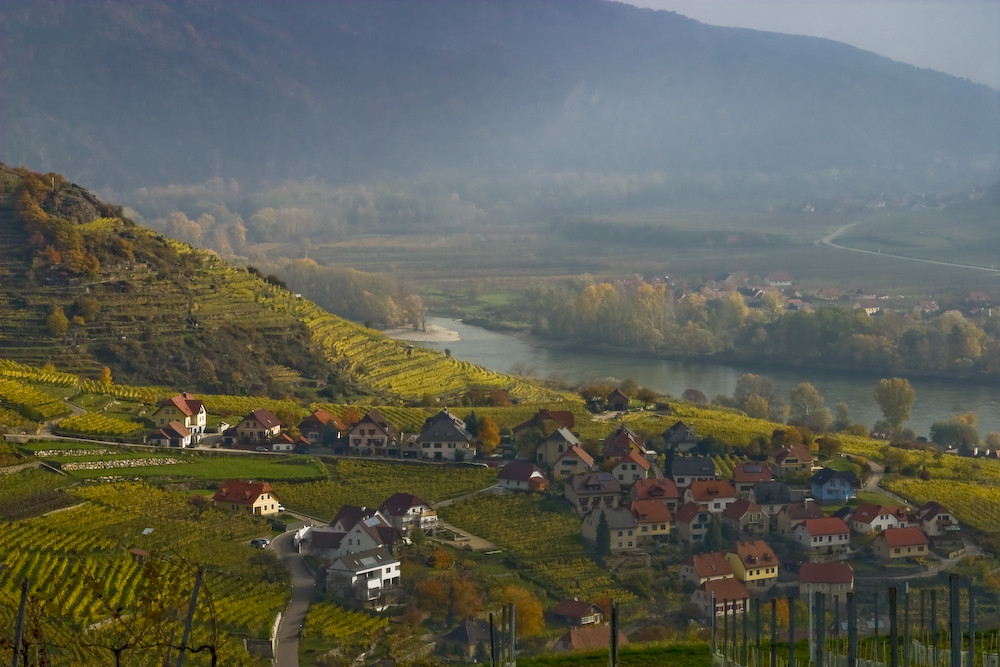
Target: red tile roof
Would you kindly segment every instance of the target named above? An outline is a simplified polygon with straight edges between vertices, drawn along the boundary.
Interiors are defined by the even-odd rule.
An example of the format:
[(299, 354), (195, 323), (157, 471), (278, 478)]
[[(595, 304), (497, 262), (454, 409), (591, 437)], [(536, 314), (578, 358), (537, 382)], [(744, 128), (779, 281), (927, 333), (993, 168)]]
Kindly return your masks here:
[(559, 457), (559, 460), (575, 457), (589, 467), (593, 467), (594, 463), (594, 459), (580, 446), (575, 444), (570, 447), (567, 450), (563, 455)]
[(930, 542), (925, 534), (918, 528), (914, 527), (902, 527), (898, 528), (888, 528), (878, 535), (876, 539), (883, 538), (889, 547), (915, 546), (926, 545)]
[(762, 564), (773, 564), (777, 565), (778, 561), (776, 556), (770, 546), (762, 540), (737, 541), (735, 552), (742, 563), (746, 566), (758, 566)]
[(599, 613), (603, 614), (602, 610), (594, 603), (570, 599), (562, 600), (550, 610), (551, 615), (574, 618), (581, 618), (595, 613)]
[(691, 566), (698, 577), (733, 576), (733, 571), (731, 565), (721, 552), (708, 552), (710, 553), (695, 554), (686, 562)]
[(732, 578), (716, 579), (702, 583), (698, 588), (704, 590), (709, 597), (713, 595), (717, 604), (727, 600), (733, 601), (742, 600), (749, 598), (749, 594), (744, 584), (733, 577)]
[(629, 509), (638, 523), (660, 523), (672, 521), (672, 516), (670, 510), (661, 502), (654, 500), (635, 500), (629, 505)]
[(498, 476), (502, 480), (506, 480), (514, 482), (527, 482), (534, 476), (539, 476), (544, 478), (544, 475), (538, 467), (532, 463), (526, 462), (515, 461), (509, 463), (502, 468)]
[(265, 408), (258, 408), (246, 416), (243, 420), (254, 420), (261, 424), (262, 427), (268, 429), (280, 426), (280, 422), (274, 414)]
[(761, 506), (744, 499), (738, 499), (727, 507), (722, 513), (723, 516), (731, 519), (738, 520), (742, 519), (749, 512), (761, 512)]
[(733, 475), (733, 479), (735, 483), (749, 483), (768, 482), (772, 481), (772, 476), (770, 468), (766, 463), (758, 462), (742, 462), (734, 468)]
[(707, 502), (719, 498), (736, 498), (736, 492), (729, 482), (722, 480), (694, 480), (689, 488), (693, 500), (699, 502)]
[(853, 570), (850, 564), (842, 562), (821, 563), (817, 562), (805, 562), (800, 565), (799, 578), (799, 583), (806, 583), (849, 584), (853, 583)]
[(239, 480), (227, 480), (220, 487), (213, 496), (213, 500), (217, 500), (240, 504), (251, 504), (264, 493), (273, 493), (268, 482), (246, 482)]
[(645, 458), (637, 454), (634, 449), (628, 452), (628, 453), (621, 457), (615, 465), (615, 467), (623, 463), (627, 464), (632, 463), (639, 465), (644, 470), (648, 471), (651, 465)]
[[(611, 633), (610, 626), (602, 625), (593, 625), (584, 627), (571, 629), (556, 642), (558, 646), (575, 650), (590, 650), (606, 648), (610, 646)], [(619, 646), (627, 644), (628, 640), (623, 632), (619, 631), (618, 642)]]
[(633, 486), (631, 491), (635, 498), (639, 500), (658, 499), (676, 499), (680, 497), (680, 494), (676, 484), (672, 479), (660, 477), (638, 480)]
[(406, 493), (396, 493), (384, 501), (380, 507), (380, 511), (383, 511), (393, 516), (402, 516), (409, 510), (415, 507), (425, 506), (430, 507), (430, 505), (415, 495)]
[(172, 404), (184, 415), (189, 417), (199, 413), (203, 405), (203, 401), (190, 398), (184, 393), (169, 398), (160, 403), (160, 407), (164, 407)]
[(824, 518), (816, 518), (806, 519), (802, 524), (807, 532), (812, 536), (824, 536), (849, 534), (850, 530), (846, 523), (841, 519), (836, 517), (828, 517)]
[(674, 515), (675, 521), (685, 523), (689, 523), (697, 517), (699, 513), (708, 511), (703, 506), (698, 503), (693, 502), (689, 502), (680, 507)]

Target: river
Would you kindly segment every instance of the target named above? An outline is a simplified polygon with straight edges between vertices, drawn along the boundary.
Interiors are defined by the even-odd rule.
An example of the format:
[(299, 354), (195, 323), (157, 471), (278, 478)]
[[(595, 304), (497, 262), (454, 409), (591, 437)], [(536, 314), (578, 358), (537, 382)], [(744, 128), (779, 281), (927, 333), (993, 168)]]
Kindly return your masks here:
[[(604, 378), (633, 379), (640, 385), (677, 398), (688, 388), (701, 390), (710, 399), (720, 394), (732, 396), (738, 377), (745, 373), (756, 373), (768, 376), (786, 392), (799, 382), (810, 381), (822, 395), (831, 411), (839, 401), (849, 405), (852, 420), (870, 426), (882, 416), (873, 398), (873, 391), (880, 378), (815, 371), (740, 367), (723, 364), (676, 361), (637, 356), (612, 356), (534, 346), (516, 336), (472, 326), (451, 318), (429, 317), (427, 323), (458, 332), (461, 340), (414, 343), (439, 350), (450, 349), (452, 356), (503, 372), (515, 372), (576, 383)], [(991, 431), (1000, 431), (1000, 390), (995, 386), (917, 379), (910, 382), (917, 395), (907, 425), (919, 435), (928, 435), (931, 423), (946, 420), (954, 414), (972, 412), (978, 416), (977, 428), (981, 437)]]

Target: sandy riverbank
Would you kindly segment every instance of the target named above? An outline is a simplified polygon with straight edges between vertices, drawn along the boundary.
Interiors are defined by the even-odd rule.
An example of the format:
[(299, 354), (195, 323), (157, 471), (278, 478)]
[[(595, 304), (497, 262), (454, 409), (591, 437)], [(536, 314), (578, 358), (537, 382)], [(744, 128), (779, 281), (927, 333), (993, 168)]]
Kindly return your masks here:
[(391, 338), (413, 342), (433, 342), (437, 343), (452, 342), (461, 340), (461, 336), (457, 331), (436, 325), (431, 324), (427, 324), (423, 330), (415, 330), (411, 327), (407, 327), (385, 330), (382, 333)]

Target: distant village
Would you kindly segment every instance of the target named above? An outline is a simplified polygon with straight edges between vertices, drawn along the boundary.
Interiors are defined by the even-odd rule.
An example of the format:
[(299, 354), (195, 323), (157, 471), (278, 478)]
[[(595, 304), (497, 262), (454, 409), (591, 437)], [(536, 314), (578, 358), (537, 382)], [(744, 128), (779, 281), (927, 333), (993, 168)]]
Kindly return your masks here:
[[(489, 493), (560, 493), (567, 509), (579, 517), (581, 537), (603, 561), (644, 559), (664, 544), (685, 555), (680, 571), (692, 609), (702, 619), (744, 611), (755, 596), (773, 596), (780, 586), (796, 586), (802, 595), (822, 592), (841, 605), (855, 586), (855, 563), (915, 565), (913, 572), (924, 571), (936, 561), (961, 556), (965, 548), (961, 528), (950, 511), (934, 501), (913, 509), (900, 504), (852, 503), (863, 483), (853, 471), (818, 466), (808, 446), (784, 445), (755, 460), (741, 462), (723, 479), (711, 457), (691, 454), (702, 437), (679, 420), (662, 434), (663, 444), (676, 454), (665, 461), (643, 438), (623, 423), (607, 436), (598, 455), (589, 454), (575, 433), (573, 412), (541, 409), (529, 420), (514, 427), (502, 455), (478, 459), (476, 437), (462, 420), (445, 408), (426, 420), (419, 434), (405, 434), (374, 409), (350, 425), (324, 410), (316, 410), (296, 425), (297, 436), (291, 437), (271, 411), (258, 408), (218, 434), (226, 446), (264, 452), (290, 452), (317, 445), (336, 455), (442, 464), (499, 467), (498, 484)], [(321, 562), (319, 574), (328, 591), (379, 611), (402, 601), (400, 550), (417, 534), (433, 539), (440, 526), (435, 506), (401, 488), (378, 507), (342, 506), (327, 525), (306, 525), (295, 534), (295, 547)], [(162, 403), (152, 417), (157, 426), (146, 442), (174, 447), (190, 446), (205, 437), (206, 412), (202, 402), (182, 393)], [(592, 648), (608, 641), (607, 628), (594, 633), (607, 616), (596, 600), (563, 600), (550, 611), (550, 620), (568, 627), (555, 648)], [(220, 486), (212, 501), (222, 510), (275, 516), (285, 509), (266, 481), (230, 480)], [(451, 639), (472, 650), (489, 632), (467, 620)], [(610, 418), (629, 409), (630, 398), (617, 388), (599, 402)]]

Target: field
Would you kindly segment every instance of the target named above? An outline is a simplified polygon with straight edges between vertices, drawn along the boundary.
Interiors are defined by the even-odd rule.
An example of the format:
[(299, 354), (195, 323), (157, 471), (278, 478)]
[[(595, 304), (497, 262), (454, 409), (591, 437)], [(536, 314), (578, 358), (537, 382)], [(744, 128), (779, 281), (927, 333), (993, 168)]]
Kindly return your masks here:
[[(78, 444), (68, 445), (61, 441), (38, 441), (22, 446), (23, 451), (36, 453), (41, 459), (63, 468), (75, 478), (85, 479), (104, 477), (110, 473), (124, 475), (130, 478), (170, 478), (174, 480), (223, 480), (231, 478), (246, 478), (276, 480), (308, 480), (320, 478), (325, 471), (315, 458), (303, 455), (238, 455), (173, 449), (166, 451), (144, 448), (129, 449), (116, 447), (98, 448), (93, 445)], [(130, 462), (142, 461), (139, 465)]]
[[(712, 663), (709, 646), (705, 644), (672, 644), (644, 646), (634, 644), (621, 647), (619, 651), (619, 667), (710, 667)], [(547, 656), (527, 657), (518, 657), (517, 662), (520, 667), (552, 667), (568, 665), (575, 667), (602, 667), (608, 664), (609, 657), (607, 651), (591, 651)]]
[(349, 504), (376, 507), (396, 492), (411, 493), (430, 503), (452, 498), (486, 488), (496, 483), (497, 470), (488, 468), (443, 466), (422, 464), (379, 462), (349, 459), (331, 460), (322, 463), (324, 480), (293, 484), (278, 482), (272, 484), (275, 492), (285, 506), (324, 520), (332, 519), (342, 505)]

